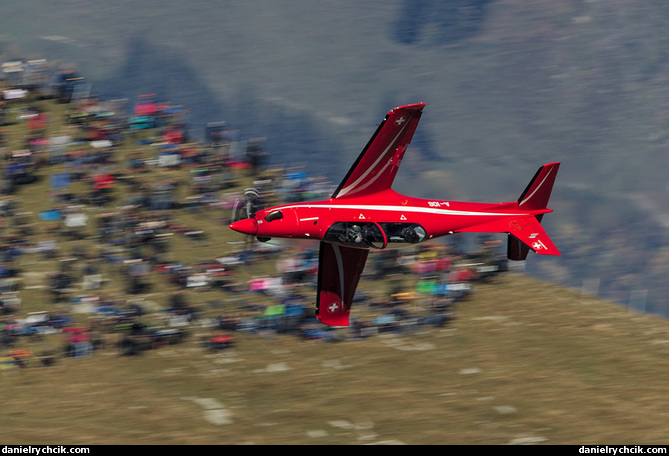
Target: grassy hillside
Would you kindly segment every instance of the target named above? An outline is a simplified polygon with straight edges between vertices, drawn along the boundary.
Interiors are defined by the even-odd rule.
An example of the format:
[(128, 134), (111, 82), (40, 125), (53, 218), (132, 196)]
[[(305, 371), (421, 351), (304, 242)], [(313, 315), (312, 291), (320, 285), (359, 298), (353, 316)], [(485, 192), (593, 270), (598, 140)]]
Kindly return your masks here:
[[(668, 351), (669, 327), (666, 322), (512, 272), (477, 284), (469, 299), (456, 305), (454, 319), (443, 328), (420, 327), (402, 334), (377, 334), (365, 340), (305, 341), (291, 335), (237, 332), (235, 348), (213, 353), (201, 344), (217, 330), (202, 323), (222, 313), (241, 313), (241, 301), (265, 303), (259, 295), (233, 295), (216, 290), (187, 292), (189, 302), (204, 310), (204, 318), (190, 325), (187, 340), (129, 357), (118, 354), (115, 334), (102, 332), (104, 344), (91, 358), (57, 358), (49, 368), (33, 358), (26, 369), (2, 369), (0, 389), (4, 390), (0, 439), (7, 444), (398, 444), (663, 444), (666, 439)], [(92, 230), (79, 239), (57, 238), (61, 249), (55, 258), (46, 258), (35, 252), (19, 256), (21, 312), (73, 310), (77, 305), (51, 302), (46, 277), (60, 268), (60, 260), (100, 249), (99, 239)], [(205, 231), (207, 236), (198, 243), (181, 236), (170, 236), (169, 260), (190, 264), (226, 255), (238, 248), (239, 237), (220, 222), (228, 213), (177, 210), (178, 223)], [(32, 224), (31, 242), (55, 238), (48, 221), (38, 219), (39, 212), (53, 208), (48, 175), (65, 168), (65, 164), (39, 167), (36, 182), (20, 187), (12, 197), (27, 213), (27, 220), (9, 219), (3, 229), (5, 238), (20, 237), (26, 221)], [(80, 134), (79, 128), (65, 123), (70, 105), (44, 100), (27, 100), (11, 104), (5, 151), (19, 150), (26, 140), (26, 121), (18, 118), (26, 107), (36, 106), (49, 114), (48, 135)], [(135, 139), (155, 137), (157, 130), (128, 136), (117, 149), (116, 173), (149, 183), (169, 179), (183, 182), (178, 198), (181, 202), (191, 195), (190, 169), (151, 169), (146, 174), (127, 171), (125, 159), (132, 154), (151, 158), (156, 146), (136, 144)], [(138, 294), (128, 294), (120, 267), (106, 265), (101, 272), (107, 280), (100, 293), (130, 303), (139, 302), (148, 310), (167, 308), (169, 296), (179, 288), (153, 275), (150, 289)], [(20, 347), (39, 353), (63, 348), (64, 334), (51, 334), (39, 339), (23, 339)], [(276, 272), (276, 257), (235, 272), (241, 284), (251, 277)], [(373, 281), (366, 278), (359, 288), (369, 294), (384, 297), (397, 280)], [(91, 218), (115, 209), (116, 203), (101, 206), (87, 204), (85, 209)], [(76, 181), (71, 189), (75, 195), (84, 197), (89, 184)], [(148, 312), (147, 322), (160, 322), (164, 313)], [(249, 177), (240, 174), (235, 192), (249, 184)], [(128, 196), (124, 186), (118, 186), (117, 202)], [(404, 276), (403, 285), (413, 288), (414, 276)], [(358, 306), (355, 315), (369, 317), (365, 306)], [(87, 314), (74, 314), (78, 322), (87, 322)], [(334, 331), (343, 338), (350, 334), (348, 328)], [(219, 308), (206, 305), (210, 301), (221, 301)], [(313, 300), (312, 290), (307, 288), (304, 295)], [(414, 311), (422, 308), (421, 300), (415, 302)]]
[(235, 349), (215, 354), (204, 351), (194, 340), (129, 359), (106, 350), (90, 359), (67, 359), (49, 368), (28, 369), (0, 378), (2, 389), (12, 393), (3, 400), (1, 439), (8, 444), (66, 443), (73, 444), (385, 444), (664, 444), (666, 440), (667, 399), (667, 344), (669, 329), (665, 321), (629, 313), (609, 303), (586, 297), (517, 274), (478, 287), (471, 300), (457, 307), (457, 318), (446, 328), (402, 336), (381, 336), (362, 341), (308, 343), (289, 337), (241, 336)]

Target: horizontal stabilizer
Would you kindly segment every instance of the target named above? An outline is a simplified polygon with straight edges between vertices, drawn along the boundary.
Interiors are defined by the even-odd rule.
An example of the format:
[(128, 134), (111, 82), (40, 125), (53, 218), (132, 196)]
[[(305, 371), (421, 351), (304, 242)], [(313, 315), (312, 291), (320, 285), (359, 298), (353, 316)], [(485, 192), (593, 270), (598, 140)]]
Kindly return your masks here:
[(536, 216), (532, 215), (522, 216), (513, 216), (490, 222), (472, 226), (458, 231), (459, 232), (498, 233), (506, 233), (510, 234), (507, 254), (509, 259), (514, 260), (525, 260), (530, 249), (538, 254), (545, 255), (560, 255), (560, 253), (547, 234), (541, 225), (540, 220), (544, 214)]
[(508, 233), (538, 254), (545, 255), (560, 255), (560, 253), (547, 234), (541, 225), (538, 219), (534, 215), (529, 217), (517, 218), (512, 219), (509, 223), (509, 229)]

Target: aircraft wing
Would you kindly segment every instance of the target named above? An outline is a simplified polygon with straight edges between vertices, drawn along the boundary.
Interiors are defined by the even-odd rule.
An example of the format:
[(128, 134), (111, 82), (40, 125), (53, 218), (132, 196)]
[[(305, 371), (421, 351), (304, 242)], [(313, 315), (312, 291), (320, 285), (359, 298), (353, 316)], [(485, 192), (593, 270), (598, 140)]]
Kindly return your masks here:
[(332, 198), (353, 197), (361, 197), (391, 188), (406, 149), (412, 138), (425, 106), (424, 103), (397, 107), (388, 113), (335, 192)]
[(320, 321), (330, 326), (348, 326), (350, 310), (355, 292), (366, 262), (368, 250), (358, 249), (321, 242), (320, 246), (316, 314)]

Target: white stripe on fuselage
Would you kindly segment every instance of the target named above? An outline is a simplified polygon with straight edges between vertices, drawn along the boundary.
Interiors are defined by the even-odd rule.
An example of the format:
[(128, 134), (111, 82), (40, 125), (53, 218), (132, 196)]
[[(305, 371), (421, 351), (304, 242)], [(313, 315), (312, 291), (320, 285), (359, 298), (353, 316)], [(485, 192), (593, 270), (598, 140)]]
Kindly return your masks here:
[(357, 210), (384, 211), (393, 211), (406, 213), (410, 212), (417, 213), (422, 213), (443, 215), (488, 216), (525, 216), (530, 215), (526, 212), (518, 213), (497, 212), (479, 211), (470, 211), (447, 209), (423, 207), (409, 206), (381, 205), (358, 205), (336, 204), (304, 203), (298, 205), (280, 206), (279, 209), (306, 208), (346, 209)]

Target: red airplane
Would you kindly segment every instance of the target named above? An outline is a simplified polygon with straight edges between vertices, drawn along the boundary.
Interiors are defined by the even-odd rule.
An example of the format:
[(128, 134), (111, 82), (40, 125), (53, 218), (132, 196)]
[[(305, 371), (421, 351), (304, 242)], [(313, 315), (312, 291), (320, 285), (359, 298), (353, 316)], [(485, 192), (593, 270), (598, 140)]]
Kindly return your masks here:
[(257, 237), (262, 242), (274, 237), (317, 240), (320, 244), (316, 316), (326, 325), (347, 326), (353, 298), (370, 250), (412, 246), (421, 242), (460, 232), (508, 233), (507, 257), (512, 260), (524, 260), (530, 250), (543, 255), (561, 255), (540, 224), (543, 215), (552, 211), (547, 205), (560, 163), (552, 163), (542, 166), (517, 201), (500, 203), (475, 203), (436, 199), (420, 199), (401, 195), (391, 188), (405, 152), (412, 138), (422, 114), (425, 103), (397, 107), (389, 112), (330, 199), (322, 201), (288, 204), (258, 211), (251, 217), (230, 224), (232, 230)]

